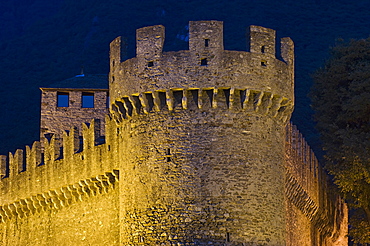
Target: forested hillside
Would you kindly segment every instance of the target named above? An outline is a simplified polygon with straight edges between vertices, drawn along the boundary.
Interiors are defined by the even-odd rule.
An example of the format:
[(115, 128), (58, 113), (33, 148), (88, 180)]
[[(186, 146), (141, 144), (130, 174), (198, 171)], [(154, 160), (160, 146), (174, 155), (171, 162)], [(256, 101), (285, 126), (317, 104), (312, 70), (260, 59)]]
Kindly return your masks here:
[(39, 86), (46, 87), (58, 81), (72, 77), (79, 73), (83, 65), (85, 74), (108, 73), (109, 42), (119, 35), (127, 38), (127, 58), (135, 56), (135, 29), (148, 25), (163, 24), (166, 28), (165, 50), (174, 50), (187, 49), (186, 34), (188, 20), (207, 20), (214, 19), (224, 21), (225, 48), (232, 50), (246, 50), (245, 30), (250, 25), (259, 25), (275, 29), (278, 37), (289, 36), (294, 40), (296, 48), (296, 108), (292, 120), (304, 134), (313, 148), (319, 151), (318, 138), (314, 131), (311, 116), (310, 103), (306, 96), (312, 83), (310, 76), (326, 59), (329, 46), (334, 45), (336, 38), (367, 38), (370, 31), (370, 3), (366, 0), (351, 2), (344, 0), (287, 0), (283, 1), (265, 0), (194, 1), (190, 0), (141, 0), (136, 2), (124, 0), (49, 0), (17, 1), (13, 0), (0, 3), (0, 139), (0, 155), (32, 143), (38, 139), (40, 100)]

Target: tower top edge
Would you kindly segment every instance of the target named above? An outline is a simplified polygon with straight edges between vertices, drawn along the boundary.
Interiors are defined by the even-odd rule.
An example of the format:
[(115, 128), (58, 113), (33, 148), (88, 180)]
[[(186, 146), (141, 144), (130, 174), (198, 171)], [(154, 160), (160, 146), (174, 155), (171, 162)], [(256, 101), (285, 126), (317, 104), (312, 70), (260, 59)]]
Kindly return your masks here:
[[(195, 53), (207, 53), (218, 52), (224, 50), (223, 21), (213, 20), (203, 20), (199, 21), (189, 21), (188, 34), (183, 37), (189, 44), (189, 50)], [(153, 25), (137, 29), (136, 34), (136, 57), (143, 57), (148, 60), (154, 60), (160, 57), (163, 50), (165, 39), (165, 26), (161, 25)], [(247, 45), (244, 51), (248, 51), (251, 53), (266, 54), (277, 57), (275, 52), (276, 38), (276, 30), (256, 25), (251, 25), (246, 30), (247, 37), (246, 42)], [(280, 41), (281, 51), (281, 56), (286, 63), (292, 62), (293, 58), (286, 59), (286, 55), (292, 56), (294, 52), (294, 45), (293, 41), (287, 42), (286, 38)], [(121, 43), (119, 37), (111, 42), (111, 53), (116, 53), (121, 50), (120, 47)], [(115, 58), (121, 58), (118, 53)]]

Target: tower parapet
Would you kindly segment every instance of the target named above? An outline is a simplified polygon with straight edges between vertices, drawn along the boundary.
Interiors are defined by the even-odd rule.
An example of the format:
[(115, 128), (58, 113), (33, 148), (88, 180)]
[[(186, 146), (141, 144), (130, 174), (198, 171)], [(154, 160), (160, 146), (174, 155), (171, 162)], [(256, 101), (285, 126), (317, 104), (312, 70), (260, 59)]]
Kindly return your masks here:
[(237, 88), (247, 88), (271, 92), (285, 97), (293, 101), (294, 97), (293, 83), (294, 65), (293, 42), (288, 38), (283, 38), (281, 42), (281, 55), (285, 61), (278, 60), (275, 56), (275, 31), (266, 28), (255, 26), (250, 27), (250, 52), (244, 51), (229, 51), (223, 49), (223, 23), (219, 21), (191, 21), (189, 25), (189, 50), (173, 52), (162, 52), (164, 40), (164, 27), (160, 25), (138, 29), (137, 34), (137, 57), (121, 62), (120, 57), (120, 43), (118, 38), (111, 43), (111, 65), (110, 80), (110, 94), (111, 102), (118, 98), (141, 92), (160, 90), (165, 90), (169, 88), (220, 88), (224, 87)]

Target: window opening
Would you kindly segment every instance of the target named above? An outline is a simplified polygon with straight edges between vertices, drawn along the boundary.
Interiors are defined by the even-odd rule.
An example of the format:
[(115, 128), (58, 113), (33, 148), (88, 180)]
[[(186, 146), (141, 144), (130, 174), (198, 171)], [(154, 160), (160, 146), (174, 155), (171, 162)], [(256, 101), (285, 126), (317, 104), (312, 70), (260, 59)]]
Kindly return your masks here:
[(241, 108), (243, 108), (243, 105), (246, 99), (247, 99), (246, 96), (246, 90), (241, 90), (240, 93), (240, 101), (241, 105), (240, 103)]
[(166, 150), (166, 162), (170, 162), (171, 160), (171, 155), (170, 157), (171, 153), (171, 152), (169, 148), (167, 149)]
[(82, 108), (94, 108), (94, 93), (90, 93), (84, 92), (82, 94)]
[(209, 39), (205, 39), (205, 47), (209, 47)]
[(261, 53), (265, 53), (265, 46), (262, 46), (261, 49)]
[(228, 231), (226, 234), (226, 242), (230, 242), (230, 234)]
[(113, 114), (116, 115), (117, 117), (120, 116), (119, 109), (118, 111), (118, 107), (115, 103), (113, 104), (112, 105), (112, 111), (113, 111), (118, 114)]
[(147, 65), (149, 67), (153, 67), (154, 66), (154, 62), (153, 61), (149, 61)]
[(106, 108), (109, 108), (110, 100), (109, 92), (107, 92), (106, 95)]
[(69, 107), (69, 93), (67, 92), (58, 92), (57, 95), (57, 107)]
[(267, 62), (265, 61), (261, 61), (261, 66), (266, 67), (267, 66)]
[(203, 58), (202, 60), (201, 58), (201, 66), (206, 66), (207, 64), (207, 58)]

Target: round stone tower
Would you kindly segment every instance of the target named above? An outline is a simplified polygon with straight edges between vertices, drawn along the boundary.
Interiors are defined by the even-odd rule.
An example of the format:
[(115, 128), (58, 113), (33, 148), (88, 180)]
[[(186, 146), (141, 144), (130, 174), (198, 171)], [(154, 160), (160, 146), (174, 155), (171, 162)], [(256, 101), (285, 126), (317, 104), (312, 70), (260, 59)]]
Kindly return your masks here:
[(164, 27), (160, 25), (137, 29), (137, 57), (122, 62), (120, 56), (120, 37), (111, 42), (110, 65), (110, 118), (107, 127), (119, 137), (116, 159), (120, 166), (120, 194), (121, 245), (285, 245), (285, 199), (284, 190), (285, 168), (284, 159), (285, 127), (293, 110), (294, 44), (288, 37), (281, 40), (281, 61), (275, 57), (275, 30), (252, 25), (249, 30), (249, 52), (223, 50), (223, 23), (219, 21), (194, 21), (189, 24), (189, 50), (173, 52), (162, 52), (164, 41)]

